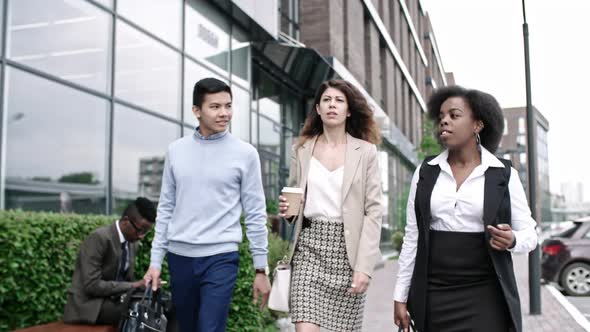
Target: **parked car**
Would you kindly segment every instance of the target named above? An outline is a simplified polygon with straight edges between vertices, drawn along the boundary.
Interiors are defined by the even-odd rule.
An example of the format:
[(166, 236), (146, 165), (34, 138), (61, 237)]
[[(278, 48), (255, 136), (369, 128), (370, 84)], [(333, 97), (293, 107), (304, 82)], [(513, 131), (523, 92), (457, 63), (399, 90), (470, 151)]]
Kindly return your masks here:
[(542, 258), (541, 262), (542, 272), (542, 277), (546, 282), (557, 282), (567, 294), (573, 296), (586, 296), (590, 295), (590, 216), (573, 222), (570, 227), (545, 239), (542, 244)]

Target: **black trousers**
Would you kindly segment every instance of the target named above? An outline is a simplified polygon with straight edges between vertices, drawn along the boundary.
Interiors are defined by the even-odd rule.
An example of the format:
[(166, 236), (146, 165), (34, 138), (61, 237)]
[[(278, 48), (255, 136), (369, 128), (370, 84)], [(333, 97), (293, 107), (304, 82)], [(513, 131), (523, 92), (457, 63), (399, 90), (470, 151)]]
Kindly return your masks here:
[(102, 305), (97, 319), (96, 324), (107, 325), (117, 325), (122, 317), (125, 313), (127, 309), (124, 303), (115, 299), (108, 298), (104, 300)]
[(498, 280), (491, 260), (488, 251), (484, 233), (475, 233), (430, 231), (430, 252), (426, 317), (426, 332), (501, 332), (510, 330), (512, 323), (505, 298)]

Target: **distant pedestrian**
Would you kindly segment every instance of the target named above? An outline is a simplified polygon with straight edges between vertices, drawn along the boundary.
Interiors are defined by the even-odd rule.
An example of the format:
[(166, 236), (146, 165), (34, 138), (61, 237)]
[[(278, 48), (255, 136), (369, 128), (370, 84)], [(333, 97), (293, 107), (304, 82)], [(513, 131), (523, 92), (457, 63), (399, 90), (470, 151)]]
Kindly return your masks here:
[(494, 154), (503, 135), (504, 121), (501, 108), (493, 95), (452, 85), (435, 91), (428, 103), (428, 115), (438, 126), (438, 136), (446, 150), (437, 156), (427, 158), (415, 172), (411, 184), (407, 207), (407, 222), (402, 250), (399, 259), (399, 268), (394, 297), (394, 318), (397, 325), (408, 328), (408, 311), (419, 332), (472, 331), (484, 332), (523, 331), (519, 296), (513, 269), (511, 253), (527, 253), (537, 246), (536, 224), (531, 215), (523, 188), (516, 170), (512, 168), (509, 161), (496, 158)]

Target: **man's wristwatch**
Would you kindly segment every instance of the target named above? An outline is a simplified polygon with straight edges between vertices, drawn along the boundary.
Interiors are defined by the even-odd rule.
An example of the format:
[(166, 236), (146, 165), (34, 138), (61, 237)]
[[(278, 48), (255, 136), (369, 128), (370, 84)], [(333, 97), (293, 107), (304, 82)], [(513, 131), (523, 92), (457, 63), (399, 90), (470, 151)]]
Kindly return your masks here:
[(265, 268), (263, 268), (255, 269), (255, 273), (257, 274), (262, 273), (260, 274), (265, 274), (267, 277), (269, 274), (269, 269), (267, 265)]

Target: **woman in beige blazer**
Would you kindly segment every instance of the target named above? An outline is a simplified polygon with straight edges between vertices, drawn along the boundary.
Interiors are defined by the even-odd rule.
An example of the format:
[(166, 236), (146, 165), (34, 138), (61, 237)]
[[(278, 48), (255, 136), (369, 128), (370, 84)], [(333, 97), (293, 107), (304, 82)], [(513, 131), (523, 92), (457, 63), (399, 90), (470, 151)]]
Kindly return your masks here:
[(313, 111), (308, 115), (299, 140), (292, 149), (289, 186), (304, 189), (303, 203), (297, 216), (285, 216), (289, 204), (283, 196), (279, 197), (280, 215), (295, 223), (294, 243), (291, 262), (293, 269), (290, 299), (292, 319), (298, 332), (319, 331), (321, 327), (336, 331), (361, 331), (365, 295), (373, 269), (380, 256), (379, 244), (382, 218), (381, 187), (376, 145), (380, 140), (379, 130), (365, 98), (351, 83), (341, 80), (330, 80), (322, 84), (316, 94)]

